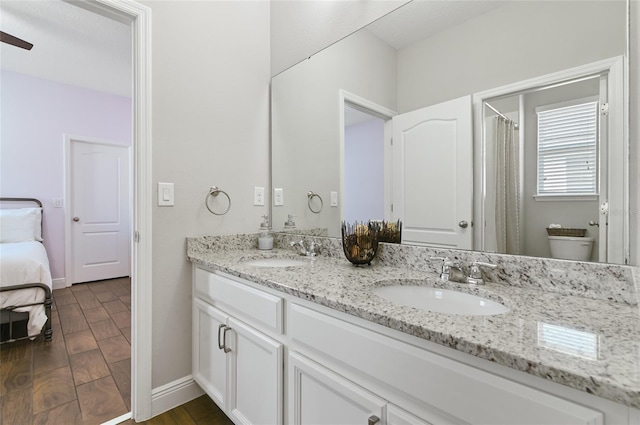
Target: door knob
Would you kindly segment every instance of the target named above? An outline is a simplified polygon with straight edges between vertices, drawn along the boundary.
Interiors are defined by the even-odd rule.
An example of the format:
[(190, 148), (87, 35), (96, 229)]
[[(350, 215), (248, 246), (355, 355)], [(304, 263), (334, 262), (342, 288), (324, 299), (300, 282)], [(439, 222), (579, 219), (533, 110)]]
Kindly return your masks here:
[(592, 220), (587, 223), (591, 226), (599, 226), (599, 222), (597, 221)]
[(73, 217), (73, 221), (76, 222), (77, 222), (81, 219), (78, 217)]
[(468, 222), (464, 220), (463, 220), (459, 222), (459, 227), (463, 228), (463, 229), (468, 227)]

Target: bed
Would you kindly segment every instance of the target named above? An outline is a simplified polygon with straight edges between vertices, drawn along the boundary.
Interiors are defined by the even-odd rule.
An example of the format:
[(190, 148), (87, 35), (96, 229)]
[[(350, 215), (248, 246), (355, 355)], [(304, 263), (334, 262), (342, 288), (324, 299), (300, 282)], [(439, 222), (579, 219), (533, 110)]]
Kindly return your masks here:
[(52, 337), (51, 321), (52, 281), (47, 253), (42, 242), (42, 204), (39, 200), (31, 198), (0, 198), (0, 344), (28, 338), (33, 339), (43, 333), (45, 341), (50, 341)]

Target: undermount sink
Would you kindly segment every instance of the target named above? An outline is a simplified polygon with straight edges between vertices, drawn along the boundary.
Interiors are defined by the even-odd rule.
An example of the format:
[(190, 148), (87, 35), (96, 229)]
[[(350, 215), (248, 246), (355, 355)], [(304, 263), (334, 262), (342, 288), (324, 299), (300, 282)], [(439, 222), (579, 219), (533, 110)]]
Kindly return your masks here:
[(295, 267), (307, 265), (308, 261), (300, 259), (285, 258), (273, 257), (267, 258), (257, 258), (243, 261), (242, 264), (255, 267), (270, 267), (274, 268), (283, 267)]
[(457, 315), (495, 315), (507, 313), (510, 309), (504, 305), (494, 301), (479, 296), (446, 289), (423, 286), (401, 285), (391, 285), (379, 287), (373, 290), (374, 294), (386, 300), (396, 304), (439, 313), (443, 313)]

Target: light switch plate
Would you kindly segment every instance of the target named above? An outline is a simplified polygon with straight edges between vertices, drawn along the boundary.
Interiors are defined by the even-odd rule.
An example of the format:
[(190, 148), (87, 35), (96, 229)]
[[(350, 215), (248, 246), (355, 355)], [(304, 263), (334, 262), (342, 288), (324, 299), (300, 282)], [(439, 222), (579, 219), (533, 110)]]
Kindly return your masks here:
[(265, 192), (264, 187), (255, 187), (254, 190), (254, 205), (257, 206), (264, 206), (265, 204)]
[(338, 193), (334, 191), (330, 192), (330, 206), (333, 207), (337, 207), (338, 205)]
[(158, 206), (174, 206), (174, 183), (164, 183), (158, 182)]
[(284, 201), (283, 188), (274, 188), (274, 206), (282, 206), (284, 205)]
[(54, 209), (55, 208), (62, 208), (63, 206), (63, 199), (61, 198), (53, 198)]

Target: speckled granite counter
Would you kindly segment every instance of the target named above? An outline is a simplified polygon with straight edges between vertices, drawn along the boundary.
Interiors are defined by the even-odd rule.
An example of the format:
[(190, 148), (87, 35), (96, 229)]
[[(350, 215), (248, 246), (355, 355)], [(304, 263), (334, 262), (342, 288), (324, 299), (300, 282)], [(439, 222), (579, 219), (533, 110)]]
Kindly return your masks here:
[[(598, 297), (587, 291), (587, 296), (572, 295), (572, 290), (552, 292), (533, 285), (520, 286), (489, 282), (481, 287), (441, 281), (434, 271), (403, 267), (391, 260), (382, 260), (369, 267), (355, 267), (333, 249), (325, 249), (326, 255), (308, 261), (308, 266), (260, 269), (242, 263), (248, 259), (273, 256), (303, 258), (288, 250), (259, 251), (253, 247), (255, 237), (226, 240), (189, 238), (187, 242), (187, 257), (194, 263), (225, 272), (300, 298), (509, 367), (522, 371), (630, 406), (640, 408), (640, 317), (633, 280), (634, 268), (613, 265), (611, 272), (620, 282), (613, 278), (598, 276), (598, 281), (612, 281), (606, 284), (622, 295)], [(415, 279), (420, 279), (424, 285), (437, 286), (482, 295), (501, 302), (510, 307), (510, 313), (492, 316), (463, 316), (433, 313), (393, 304), (373, 294), (372, 288), (390, 284), (416, 284)], [(560, 270), (563, 263), (550, 261), (551, 269)], [(324, 244), (336, 244), (335, 240), (325, 239)], [(440, 253), (427, 250), (427, 255)], [(517, 257), (521, 263), (527, 257)]]

